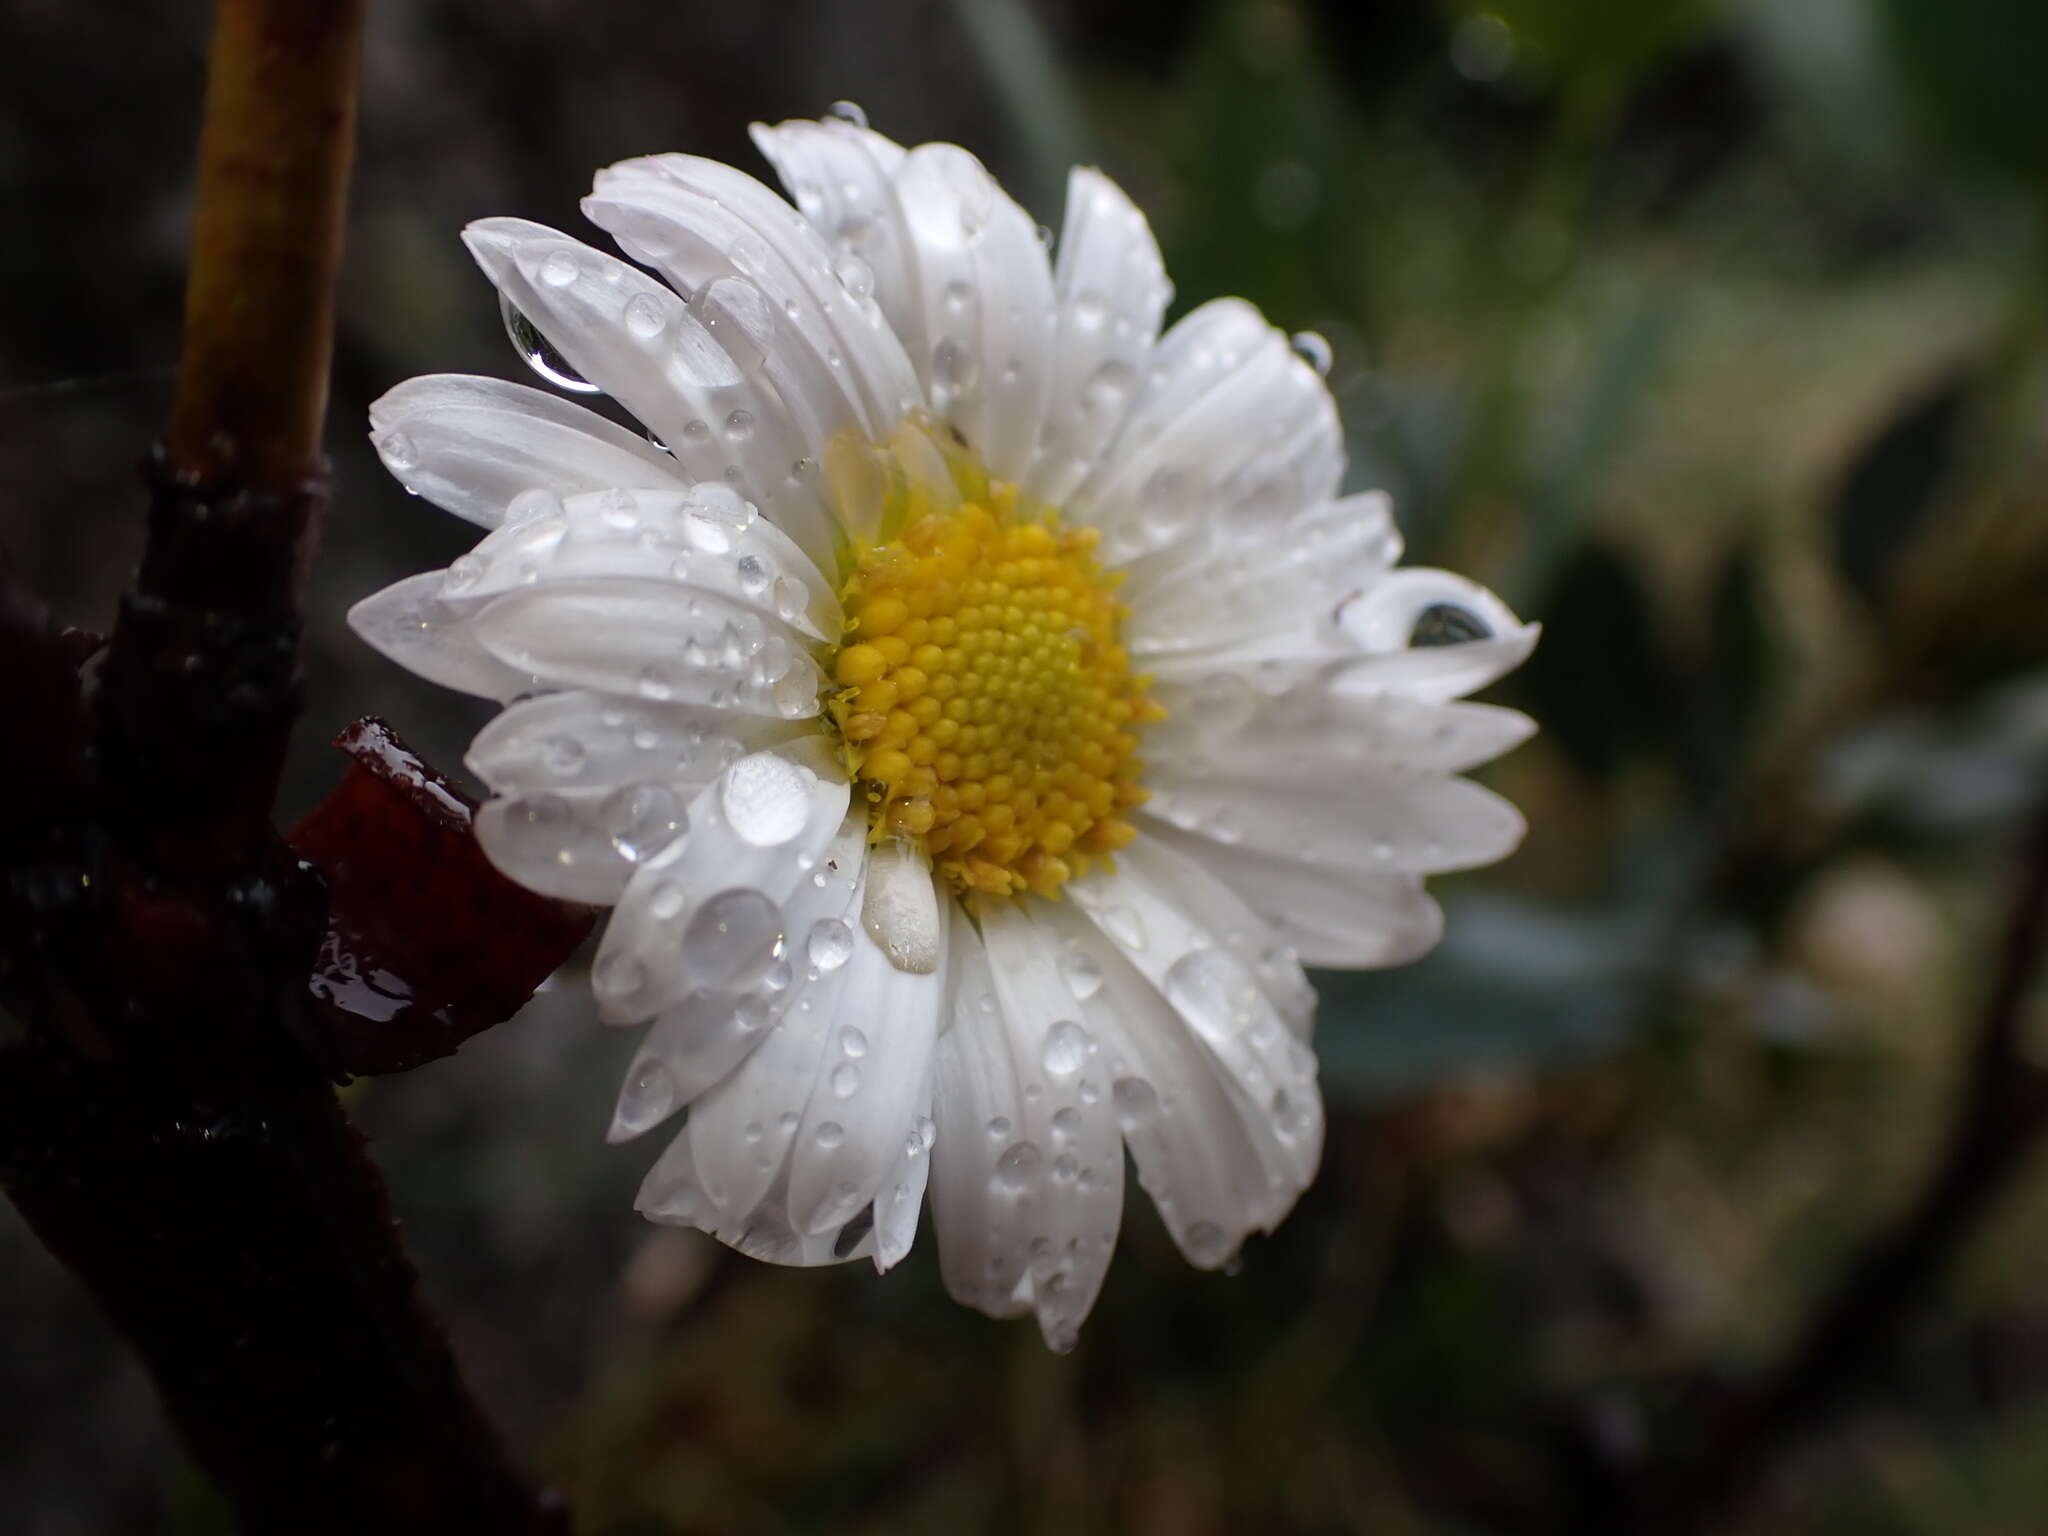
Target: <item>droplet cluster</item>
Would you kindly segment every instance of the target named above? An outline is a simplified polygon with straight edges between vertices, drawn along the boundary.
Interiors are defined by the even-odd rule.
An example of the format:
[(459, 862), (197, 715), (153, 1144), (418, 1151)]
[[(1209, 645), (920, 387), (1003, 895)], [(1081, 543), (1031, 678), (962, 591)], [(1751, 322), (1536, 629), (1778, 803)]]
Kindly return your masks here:
[(849, 631), (832, 664), (831, 714), (845, 743), (850, 772), (870, 806), (875, 833), (916, 837), (954, 889), (1000, 895), (1055, 892), (1093, 856), (1114, 852), (1135, 834), (1124, 813), (1144, 800), (1136, 727), (1164, 714), (1146, 695), (1146, 678), (1134, 676), (1118, 633), (1124, 612), (1094, 554), (1095, 530), (1063, 526), (1056, 513), (1027, 514), (1018, 508), (1014, 488), (997, 485), (951, 510), (919, 515), (894, 539), (856, 554), (843, 593)]

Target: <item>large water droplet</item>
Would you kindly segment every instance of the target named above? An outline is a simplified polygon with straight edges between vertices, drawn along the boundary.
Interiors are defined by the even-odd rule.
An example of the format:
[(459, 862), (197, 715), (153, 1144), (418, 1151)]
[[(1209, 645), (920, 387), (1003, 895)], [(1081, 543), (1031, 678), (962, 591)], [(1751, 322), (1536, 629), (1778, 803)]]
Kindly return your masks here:
[(849, 925), (837, 918), (827, 918), (815, 923), (808, 936), (806, 947), (811, 964), (822, 973), (835, 970), (846, 963), (853, 953), (854, 935)]
[(626, 786), (607, 797), (602, 813), (614, 847), (621, 858), (633, 863), (643, 862), (681, 836), (688, 820), (673, 790), (660, 783), (642, 783)]
[(800, 832), (808, 819), (810, 806), (809, 787), (800, 769), (773, 753), (759, 753), (736, 762), (723, 777), (720, 787), (720, 806), (728, 822), (739, 836), (757, 847), (778, 847), (788, 842)]
[(533, 371), (555, 386), (575, 393), (590, 394), (601, 393), (600, 387), (583, 378), (533, 323), (514, 305), (509, 297), (500, 293), (501, 316), (508, 336), (520, 356)]
[(1007, 1148), (998, 1160), (992, 1178), (992, 1188), (998, 1192), (1013, 1195), (1027, 1194), (1042, 1182), (1044, 1174), (1044, 1159), (1035, 1142), (1021, 1141)]
[(651, 340), (659, 336), (668, 323), (668, 315), (660, 301), (651, 293), (644, 292), (633, 295), (626, 303), (623, 310), (624, 323), (631, 334), (643, 340)]
[(1150, 1121), (1158, 1111), (1159, 1103), (1157, 1092), (1148, 1080), (1136, 1076), (1117, 1079), (1112, 1086), (1112, 1096), (1122, 1128), (1127, 1132)]
[(399, 474), (417, 467), (419, 460), (417, 449), (412, 439), (401, 431), (393, 430), (382, 433), (376, 440), (375, 445), (382, 460), (389, 469)]
[(1054, 1024), (1048, 1032), (1043, 1045), (1041, 1059), (1046, 1073), (1057, 1078), (1070, 1076), (1079, 1070), (1086, 1060), (1093, 1043), (1086, 1031), (1074, 1021), (1062, 1020)]
[(1103, 968), (1092, 954), (1077, 950), (1062, 956), (1059, 967), (1063, 979), (1076, 1000), (1085, 1001), (1099, 992), (1103, 984)]
[(735, 887), (716, 894), (703, 903), (685, 929), (680, 947), (683, 966), (701, 986), (720, 986), (768, 961), (781, 937), (780, 911), (761, 891)]

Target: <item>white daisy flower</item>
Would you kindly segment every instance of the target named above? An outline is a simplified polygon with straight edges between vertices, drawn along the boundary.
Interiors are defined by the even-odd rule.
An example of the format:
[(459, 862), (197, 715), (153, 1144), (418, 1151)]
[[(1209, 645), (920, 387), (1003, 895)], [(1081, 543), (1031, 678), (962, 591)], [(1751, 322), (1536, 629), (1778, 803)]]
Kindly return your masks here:
[(372, 407), (374, 444), (406, 487), (490, 530), (469, 555), (364, 600), (350, 618), (367, 642), (428, 680), (506, 702), (467, 756), (492, 791), (475, 829), (497, 867), (536, 892), (614, 908), (592, 972), (601, 1017), (648, 1029), (616, 1107), (614, 1140), (688, 1114), (641, 1188), (639, 1209), (783, 1264), (904, 1256), (929, 1185), (945, 1280), (955, 1297), (998, 1317), (1034, 1312), (1050, 1344), (1070, 1346), (1110, 1264), (1125, 1197), (1125, 1149), (1187, 1259), (1212, 1269), (1283, 1218), (1316, 1171), (1325, 1123), (1309, 1036), (1315, 999), (1300, 966), (1391, 966), (1428, 950), (1441, 929), (1422, 877), (1501, 858), (1523, 831), (1513, 807), (1456, 775), (1524, 739), (1524, 716), (1457, 700), (1518, 664), (1535, 639), (1493, 596), (1453, 574), (1405, 568), (1383, 495), (1339, 496), (1343, 439), (1319, 368), (1241, 299), (1211, 301), (1159, 334), (1171, 291), (1147, 220), (1102, 173), (1074, 170), (1056, 261), (1032, 220), (961, 147), (903, 146), (842, 119), (753, 129), (796, 206), (736, 168), (675, 154), (603, 170), (582, 208), (638, 265), (519, 219), (481, 220), (465, 239), (504, 297), (574, 371), (638, 418), (653, 441), (552, 394), (481, 377), (416, 378)]

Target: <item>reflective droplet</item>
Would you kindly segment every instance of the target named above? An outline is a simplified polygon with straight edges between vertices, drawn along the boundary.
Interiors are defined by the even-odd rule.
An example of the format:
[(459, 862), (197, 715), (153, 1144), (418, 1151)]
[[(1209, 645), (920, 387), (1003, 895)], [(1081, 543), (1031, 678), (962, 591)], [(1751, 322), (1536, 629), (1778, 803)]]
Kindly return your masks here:
[(821, 972), (830, 972), (845, 964), (853, 953), (854, 935), (849, 925), (836, 917), (819, 920), (812, 928), (807, 939), (806, 948), (811, 964)]
[(540, 268), (540, 277), (543, 283), (553, 287), (565, 287), (575, 282), (580, 273), (580, 264), (572, 253), (558, 249), (545, 257)]
[(1038, 1147), (1030, 1141), (1023, 1141), (1010, 1146), (997, 1161), (993, 1176), (993, 1187), (1000, 1192), (1015, 1195), (1026, 1194), (1043, 1180), (1043, 1156)]
[(1143, 924), (1136, 912), (1126, 907), (1116, 907), (1103, 910), (1097, 914), (1098, 925), (1113, 941), (1126, 950), (1142, 950), (1147, 940)]
[(682, 834), (688, 817), (672, 789), (660, 783), (641, 783), (624, 787), (607, 797), (602, 814), (616, 852), (628, 862), (640, 863), (662, 850)]
[[(744, 278), (728, 275), (714, 279), (689, 300), (688, 309), (721, 348), (743, 378), (752, 377), (759, 370), (772, 348), (777, 329), (774, 308), (759, 288)], [(733, 253), (736, 259), (740, 253), (736, 246)]]
[(411, 438), (402, 432), (394, 430), (379, 435), (375, 445), (383, 462), (392, 471), (401, 473), (416, 467), (419, 461), (417, 449)]
[(1103, 969), (1094, 956), (1084, 951), (1072, 951), (1062, 957), (1059, 968), (1064, 981), (1077, 1000), (1085, 1001), (1099, 992), (1103, 984)]
[(458, 595), (475, 584), (485, 570), (484, 563), (473, 555), (465, 555), (452, 562), (445, 572), (441, 590), (443, 596)]
[(1068, 312), (1076, 329), (1085, 335), (1100, 329), (1108, 315), (1109, 309), (1107, 303), (1098, 293), (1084, 293), (1076, 298)]
[(560, 496), (551, 490), (536, 488), (523, 491), (511, 498), (506, 507), (502, 525), (507, 528), (539, 521), (544, 518), (565, 516), (566, 509)]
[(734, 409), (726, 418), (725, 429), (728, 439), (737, 442), (743, 442), (752, 438), (754, 427), (754, 419), (751, 413), (743, 409)]
[(835, 1096), (842, 1099), (850, 1097), (857, 1091), (860, 1083), (860, 1069), (853, 1061), (845, 1061), (837, 1065), (830, 1074), (830, 1085)]
[(600, 388), (577, 373), (559, 351), (513, 303), (510, 298), (500, 293), (501, 318), (512, 344), (527, 365), (549, 383), (575, 393), (592, 394), (601, 393)]
[(760, 891), (735, 887), (716, 894), (703, 903), (685, 928), (679, 952), (685, 970), (702, 986), (719, 986), (767, 961), (781, 938), (780, 910)]
[(624, 322), (630, 333), (644, 340), (649, 340), (659, 336), (667, 324), (667, 314), (660, 302), (650, 293), (643, 292), (635, 295), (627, 301), (623, 311)]
[(778, 616), (786, 623), (793, 623), (805, 615), (808, 604), (808, 594), (802, 583), (785, 575), (776, 579), (773, 585), (773, 599)]
[(859, 128), (868, 128), (869, 120), (864, 110), (855, 102), (848, 100), (833, 101), (827, 110), (827, 115), (849, 123)]
[(837, 1148), (844, 1140), (844, 1129), (838, 1122), (826, 1121), (818, 1125), (812, 1137), (818, 1147), (829, 1151)]
[(573, 736), (563, 733), (549, 737), (543, 748), (543, 762), (550, 773), (558, 777), (571, 777), (580, 772), (587, 762), (587, 752), (581, 742)]
[(1112, 1086), (1112, 1098), (1117, 1111), (1121, 1127), (1127, 1132), (1147, 1122), (1159, 1111), (1158, 1094), (1149, 1081), (1141, 1077), (1124, 1077), (1116, 1080)]
[(743, 1034), (755, 1033), (770, 1021), (771, 1010), (767, 999), (758, 994), (748, 994), (736, 1003), (732, 1017), (736, 1028)]
[(720, 780), (720, 806), (728, 822), (741, 838), (758, 847), (778, 847), (788, 842), (801, 831), (809, 817), (810, 803), (809, 787), (799, 769), (774, 753), (759, 753), (736, 762)]
[(1051, 1117), (1051, 1128), (1056, 1139), (1063, 1142), (1071, 1140), (1078, 1135), (1082, 1127), (1081, 1117), (1078, 1110), (1072, 1107), (1063, 1107)]
[(769, 588), (771, 578), (768, 568), (758, 556), (748, 554), (740, 557), (736, 563), (735, 570), (741, 590), (749, 596), (758, 597)]
[(1424, 608), (1415, 618), (1410, 634), (1409, 645), (1414, 648), (1442, 647), (1490, 638), (1491, 632), (1484, 620), (1467, 608), (1452, 603), (1434, 603)]
[(872, 267), (859, 256), (849, 254), (842, 257), (837, 264), (836, 271), (841, 284), (856, 301), (865, 301), (873, 294), (875, 279)]
[(1294, 334), (1290, 340), (1294, 351), (1310, 364), (1318, 376), (1326, 377), (1332, 365), (1333, 353), (1330, 343), (1322, 334), (1312, 331), (1303, 331)]
[(856, 1027), (846, 1026), (840, 1031), (840, 1049), (847, 1057), (856, 1059), (864, 1057), (868, 1053), (869, 1045), (866, 1035)]
[(940, 340), (932, 354), (932, 378), (935, 391), (943, 391), (948, 398), (965, 392), (972, 388), (978, 377), (978, 362), (975, 353), (954, 338), (947, 337)]
[(685, 895), (682, 887), (673, 881), (664, 880), (657, 883), (650, 892), (649, 911), (656, 920), (666, 921), (680, 914), (685, 903)]
[(676, 1086), (672, 1075), (660, 1061), (649, 1061), (640, 1065), (631, 1075), (621, 1092), (615, 1112), (614, 1134), (635, 1135), (666, 1118), (676, 1105)]
[(986, 1128), (987, 1133), (992, 1140), (998, 1140), (1006, 1138), (1010, 1135), (1012, 1128), (1012, 1122), (1005, 1116), (996, 1116), (989, 1121)]
[(1047, 1074), (1057, 1078), (1072, 1076), (1084, 1063), (1093, 1043), (1086, 1031), (1074, 1021), (1062, 1020), (1052, 1025), (1043, 1044), (1041, 1060)]

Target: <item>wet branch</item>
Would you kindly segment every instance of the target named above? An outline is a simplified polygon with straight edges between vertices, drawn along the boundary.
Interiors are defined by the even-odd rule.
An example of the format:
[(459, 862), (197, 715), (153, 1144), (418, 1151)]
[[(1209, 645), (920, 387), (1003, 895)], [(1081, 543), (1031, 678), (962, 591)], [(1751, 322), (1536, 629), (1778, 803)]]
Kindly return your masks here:
[[(147, 551), (93, 679), (83, 645), (12, 585), (0, 592), (0, 746), (18, 779), (0, 810), (0, 1182), (41, 1239), (86, 1285), (149, 1368), (178, 1433), (250, 1532), (558, 1531), (562, 1518), (511, 1469), (421, 1302), (377, 1172), (337, 1103), (330, 1076), (361, 1065), (308, 984), (352, 888), (286, 848), (271, 825), (276, 786), (299, 701), (301, 598), (328, 492), (320, 449), (365, 0), (219, 0), (210, 65), (183, 356), (166, 443), (150, 460)], [(400, 1066), (453, 1048), (459, 1033), (431, 1042), (376, 1042)], [(500, 1017), (524, 996), (517, 987), (479, 987)], [(413, 846), (402, 806), (385, 822)], [(573, 944), (573, 915), (549, 931)]]

